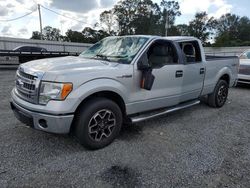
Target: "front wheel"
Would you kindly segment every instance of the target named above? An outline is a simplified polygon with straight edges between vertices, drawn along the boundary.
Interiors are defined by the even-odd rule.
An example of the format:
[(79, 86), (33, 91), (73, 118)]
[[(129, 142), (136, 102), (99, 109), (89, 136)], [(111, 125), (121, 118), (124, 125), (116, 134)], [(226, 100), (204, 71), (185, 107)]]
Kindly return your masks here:
[(224, 80), (219, 80), (219, 81), (216, 86), (213, 93), (208, 96), (208, 102), (209, 106), (213, 107), (218, 108), (222, 107), (226, 102), (228, 95), (228, 91), (229, 87), (227, 82)]
[(120, 131), (122, 123), (122, 113), (118, 105), (114, 102), (108, 99), (102, 98), (93, 98), (85, 103), (80, 109), (77, 115), (75, 123), (75, 135), (78, 141), (84, 146), (89, 149), (99, 149), (104, 147), (108, 145), (116, 138)]

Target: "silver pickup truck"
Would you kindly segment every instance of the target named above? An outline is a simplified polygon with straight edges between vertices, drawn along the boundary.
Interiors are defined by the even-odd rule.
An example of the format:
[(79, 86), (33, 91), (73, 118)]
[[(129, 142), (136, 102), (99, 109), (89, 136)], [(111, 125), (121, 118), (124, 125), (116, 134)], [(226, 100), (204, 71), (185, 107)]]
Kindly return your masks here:
[(139, 122), (198, 104), (201, 97), (206, 96), (209, 106), (220, 108), (225, 104), (228, 94), (228, 88), (236, 85), (239, 62), (238, 57), (221, 57), (205, 56), (201, 43), (198, 39), (191, 37), (168, 37), (146, 36), (121, 36), (105, 38), (85, 51), (78, 57), (68, 57), (37, 60), (20, 65), (16, 73), (16, 84), (11, 93), (11, 107), (16, 117), (22, 122), (36, 129), (48, 132), (62, 134), (73, 133), (81, 144), (90, 149), (99, 149), (111, 143), (119, 134), (122, 124)]

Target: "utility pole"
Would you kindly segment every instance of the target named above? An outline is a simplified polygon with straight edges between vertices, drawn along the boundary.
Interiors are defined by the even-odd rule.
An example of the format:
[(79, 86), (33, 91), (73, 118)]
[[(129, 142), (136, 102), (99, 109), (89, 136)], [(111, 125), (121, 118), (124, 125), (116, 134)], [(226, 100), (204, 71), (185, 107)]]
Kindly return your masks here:
[(165, 29), (166, 31), (165, 36), (168, 36), (168, 20), (166, 19)]
[(40, 4), (38, 4), (39, 20), (40, 22), (40, 33), (41, 41), (43, 39), (42, 34), (42, 20), (41, 15)]
[(166, 17), (165, 30), (166, 31), (165, 36), (168, 36), (169, 20), (168, 15), (168, 10), (166, 10)]

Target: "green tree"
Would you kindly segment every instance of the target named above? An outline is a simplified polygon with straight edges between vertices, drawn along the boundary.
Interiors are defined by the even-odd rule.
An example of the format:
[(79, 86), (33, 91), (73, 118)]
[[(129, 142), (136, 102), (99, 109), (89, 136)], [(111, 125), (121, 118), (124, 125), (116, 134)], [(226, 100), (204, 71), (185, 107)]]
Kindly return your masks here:
[(83, 42), (81, 43), (85, 42), (85, 40), (84, 35), (80, 32), (71, 30), (70, 28), (65, 34), (66, 35), (65, 37), (65, 41), (72, 42), (79, 42), (77, 43)]
[(216, 33), (215, 42), (214, 46), (236, 46), (249, 45), (250, 43), (250, 21), (248, 17), (241, 17), (237, 15), (233, 14), (225, 14), (218, 19), (218, 23), (216, 29)]
[(195, 18), (191, 21), (190, 22), (188, 26), (188, 32), (190, 36), (193, 36), (198, 38), (204, 43), (202, 44), (206, 44), (206, 43), (213, 33), (214, 26), (216, 25), (215, 22), (216, 22), (214, 18), (213, 17), (209, 18), (206, 12), (200, 12), (195, 14)]
[(184, 36), (189, 36), (190, 35), (189, 30), (189, 26), (186, 24), (180, 24), (176, 26), (177, 30), (177, 35)]
[(249, 18), (244, 16), (245, 17), (241, 17), (239, 21), (238, 28), (239, 39), (242, 40), (243, 43), (247, 41), (249, 41), (246, 43), (249, 43), (250, 39), (250, 20)]
[(69, 30), (66, 33), (65, 40), (71, 42), (88, 43), (95, 43), (104, 38), (110, 35), (105, 31), (101, 30), (96, 30), (92, 28), (88, 27), (85, 27), (82, 32), (75, 31)]
[(84, 36), (84, 42), (87, 43), (95, 43), (104, 38), (109, 36), (109, 35), (106, 31), (100, 30), (95, 30), (89, 27), (87, 27), (82, 31), (82, 35)]
[(119, 1), (115, 6), (113, 10), (118, 26), (118, 34), (120, 35), (141, 34), (161, 34), (160, 31), (161, 10), (158, 4), (152, 2), (152, 0), (122, 0), (124, 1)]
[(135, 12), (134, 19), (131, 23), (131, 24), (134, 29), (134, 33), (137, 34), (151, 34), (153, 35), (160, 34), (160, 30), (159, 30), (161, 14), (160, 7), (156, 4), (154, 3), (150, 0), (142, 0), (144, 1), (139, 1)]
[[(181, 14), (179, 10), (179, 6), (178, 2), (162, 0), (160, 6), (156, 3), (151, 0), (121, 0), (115, 5), (113, 10), (117, 23), (119, 27), (119, 35), (142, 34), (161, 35), (165, 35), (165, 29), (166, 19), (168, 19), (169, 26), (173, 26), (175, 21), (176, 16), (180, 16)], [(171, 30), (176, 30), (176, 27)]]
[(41, 33), (37, 31), (33, 31), (32, 34), (31, 40), (32, 39), (41, 40)]
[(113, 34), (114, 26), (116, 24), (113, 12), (113, 10), (108, 10), (110, 11), (105, 11), (100, 14), (100, 20), (101, 24), (103, 24), (105, 26), (106, 30), (109, 34)]
[(114, 9), (114, 15), (116, 16), (116, 20), (118, 24), (119, 35), (124, 35), (135, 34), (134, 27), (133, 29), (132, 22), (133, 22), (135, 18), (135, 14), (139, 0), (121, 0), (114, 6), (113, 11)]
[(60, 30), (56, 28), (54, 28), (50, 26), (47, 26), (43, 28), (43, 36), (42, 36), (44, 40), (57, 41), (62, 40), (62, 37), (60, 33)]
[[(175, 21), (176, 17), (181, 15), (181, 12), (179, 11), (180, 7), (178, 2), (176, 1), (172, 1), (162, 0), (160, 4), (163, 9), (162, 16), (162, 34), (173, 35), (173, 32), (174, 30), (177, 31), (176, 28), (174, 28), (171, 30), (170, 28), (174, 26)], [(169, 28), (170, 29), (170, 33), (166, 33), (166, 32)]]

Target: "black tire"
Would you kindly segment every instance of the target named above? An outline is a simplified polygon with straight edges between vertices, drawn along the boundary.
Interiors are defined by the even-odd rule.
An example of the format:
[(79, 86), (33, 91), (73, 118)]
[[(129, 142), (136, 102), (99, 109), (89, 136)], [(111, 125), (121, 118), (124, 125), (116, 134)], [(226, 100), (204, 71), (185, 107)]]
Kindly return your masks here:
[(122, 123), (122, 113), (118, 105), (114, 102), (108, 99), (104, 98), (93, 98), (80, 107), (80, 109), (76, 115), (74, 131), (74, 133), (78, 141), (85, 147), (92, 150), (102, 148), (110, 144), (118, 135), (121, 129)]
[(224, 80), (219, 80), (215, 88), (213, 93), (209, 95), (208, 96), (208, 105), (215, 108), (221, 108), (226, 102), (228, 95), (228, 91), (229, 87), (227, 82)]

